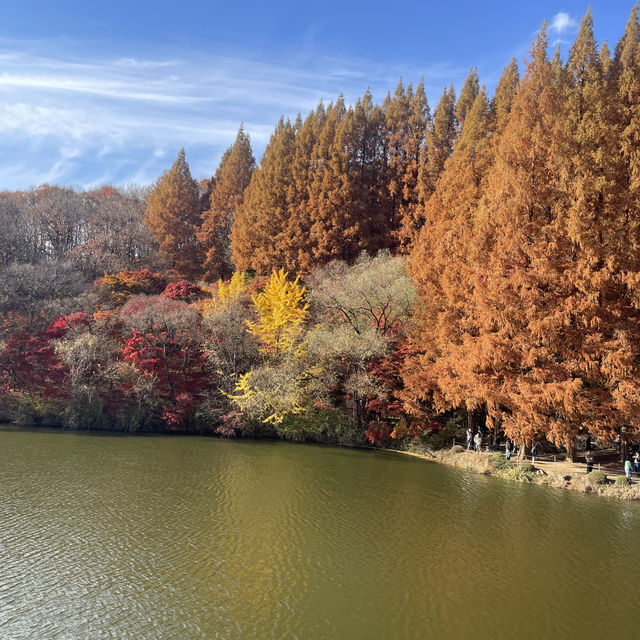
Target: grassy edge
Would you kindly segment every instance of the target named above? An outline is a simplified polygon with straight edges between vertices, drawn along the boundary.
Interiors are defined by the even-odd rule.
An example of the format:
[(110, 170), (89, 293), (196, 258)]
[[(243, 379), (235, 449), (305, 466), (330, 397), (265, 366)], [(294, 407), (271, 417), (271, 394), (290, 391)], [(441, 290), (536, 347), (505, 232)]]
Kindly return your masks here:
[(614, 478), (610, 478), (603, 484), (592, 482), (586, 474), (581, 473), (570, 475), (537, 473), (538, 467), (532, 472), (521, 468), (516, 461), (512, 461), (512, 465), (506, 468), (500, 468), (495, 465), (496, 453), (484, 453), (478, 454), (472, 451), (467, 451), (462, 447), (457, 447), (435, 450), (420, 444), (411, 444), (409, 449), (393, 449), (385, 448), (380, 450), (406, 455), (475, 472), (484, 475), (488, 475), (512, 482), (527, 482), (540, 485), (609, 497), (627, 501), (633, 501), (640, 500), (640, 482), (630, 485), (617, 483)]

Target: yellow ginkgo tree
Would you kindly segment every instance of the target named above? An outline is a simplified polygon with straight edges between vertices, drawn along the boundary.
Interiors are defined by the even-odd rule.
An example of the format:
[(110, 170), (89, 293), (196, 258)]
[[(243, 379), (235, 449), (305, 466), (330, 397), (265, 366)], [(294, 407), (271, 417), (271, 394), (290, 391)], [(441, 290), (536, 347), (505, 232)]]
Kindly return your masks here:
[(284, 355), (291, 355), (299, 346), (300, 339), (303, 329), (303, 324), (308, 314), (308, 304), (304, 302), (305, 288), (299, 284), (299, 276), (292, 281), (287, 280), (288, 275), (283, 268), (272, 273), (270, 280), (261, 292), (251, 297), (258, 315), (258, 322), (249, 321), (247, 331), (257, 337), (260, 341), (263, 353), (276, 357)]
[(234, 393), (228, 395), (246, 416), (260, 420), (264, 423), (281, 424), (286, 416), (303, 414), (306, 394), (304, 381), (306, 377), (305, 370), (303, 340), (304, 323), (308, 314), (308, 304), (304, 301), (305, 288), (299, 284), (299, 277), (290, 282), (284, 269), (272, 273), (270, 280), (261, 292), (251, 297), (259, 319), (247, 322), (247, 331), (256, 336), (260, 343), (260, 349), (265, 358), (263, 365), (239, 376)]
[(247, 289), (249, 285), (249, 280), (248, 276), (245, 272), (235, 271), (229, 281), (218, 280), (217, 284), (212, 286), (203, 286), (203, 290), (211, 296), (202, 300), (197, 303), (198, 309), (204, 316), (214, 313), (240, 297)]

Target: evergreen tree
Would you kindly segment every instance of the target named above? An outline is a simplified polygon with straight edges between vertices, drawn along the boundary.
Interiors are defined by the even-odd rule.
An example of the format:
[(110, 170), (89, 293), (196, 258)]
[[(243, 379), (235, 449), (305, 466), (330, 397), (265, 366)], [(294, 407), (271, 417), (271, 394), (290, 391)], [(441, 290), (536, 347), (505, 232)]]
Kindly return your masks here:
[(457, 135), (455, 111), (456, 98), (454, 89), (451, 85), (448, 89), (445, 88), (434, 112), (433, 119), (427, 130), (419, 181), (420, 197), (422, 201), (426, 202), (433, 191), (442, 172), (446, 161), (453, 151), (453, 143)]
[(205, 250), (204, 277), (210, 281), (229, 278), (233, 272), (229, 242), (229, 235), (235, 212), (242, 203), (245, 190), (249, 184), (256, 165), (252, 152), (249, 136), (241, 125), (233, 145), (226, 150), (212, 180), (212, 187), (209, 197), (209, 207), (202, 215), (202, 225), (198, 232), (198, 238)]
[(291, 184), (291, 168), (294, 150), (295, 130), (290, 121), (281, 118), (265, 150), (259, 168), (254, 171), (249, 184), (244, 194), (244, 200), (237, 210), (231, 233), (231, 244), (232, 260), (237, 271), (252, 269), (261, 274), (267, 274), (273, 268), (282, 264), (282, 257), (277, 248), (276, 239), (283, 232), (289, 212), (289, 196)]
[(471, 410), (484, 403), (484, 397), (478, 397), (476, 383), (470, 375), (463, 373), (469, 336), (477, 334), (477, 321), (473, 300), (478, 255), (474, 255), (474, 242), (477, 236), (478, 205), (482, 196), (487, 173), (493, 161), (493, 150), (490, 132), (491, 117), (490, 108), (485, 92), (481, 90), (467, 114), (460, 137), (456, 140), (453, 152), (425, 208), (426, 221), (419, 234), (411, 255), (410, 270), (421, 300), (416, 318), (414, 340), (420, 353), (409, 361), (405, 374), (407, 405), (414, 411), (419, 411), (421, 404), (433, 394), (436, 408), (442, 409), (465, 405)]
[(519, 74), (516, 60), (514, 57), (504, 71), (497, 84), (491, 106), (494, 123), (494, 129), (497, 133), (501, 133), (507, 124), (511, 109), (517, 90), (519, 82)]
[(386, 140), (384, 134), (384, 114), (381, 108), (373, 104), (371, 93), (367, 91), (361, 99), (341, 117), (339, 111), (327, 117), (328, 134), (333, 136), (327, 164), (323, 167), (314, 191), (314, 216), (311, 232), (314, 264), (322, 264), (333, 259), (341, 259), (351, 262), (364, 250), (374, 252), (386, 246), (390, 240), (391, 225), (390, 202), (386, 181)]
[(387, 140), (389, 194), (391, 198), (390, 206), (393, 212), (393, 226), (400, 246), (406, 250), (411, 241), (416, 225), (416, 219), (420, 205), (418, 183), (422, 149), (425, 143), (426, 130), (430, 120), (430, 114), (422, 79), (414, 91), (410, 83), (405, 90), (400, 81), (393, 98), (389, 98), (384, 108)]
[(312, 248), (310, 233), (313, 214), (310, 203), (311, 186), (315, 175), (324, 162), (318, 145), (318, 141), (324, 126), (327, 115), (324, 105), (320, 103), (316, 110), (312, 111), (297, 129), (291, 169), (292, 175), (289, 196), (289, 214), (282, 232), (278, 239), (279, 250), (282, 256), (281, 264), (289, 271), (300, 273), (308, 272), (313, 265)]
[(624, 34), (616, 47), (609, 80), (609, 98), (614, 100), (617, 108), (614, 123), (615, 134), (619, 141), (618, 165), (616, 171), (619, 181), (618, 191), (620, 198), (619, 207), (624, 213), (628, 236), (628, 248), (625, 254), (625, 280), (631, 290), (635, 304), (640, 307), (640, 219), (637, 213), (640, 209), (640, 125), (640, 40), (639, 8), (635, 6), (627, 23)]
[(166, 259), (170, 268), (176, 275), (190, 279), (196, 279), (201, 274), (202, 252), (196, 239), (196, 232), (200, 224), (200, 196), (197, 183), (193, 179), (186, 161), (184, 148), (182, 149), (171, 169), (159, 178), (149, 197), (144, 219), (159, 245), (159, 249)]
[(467, 76), (460, 92), (458, 100), (456, 104), (455, 113), (460, 131), (464, 125), (464, 121), (474, 102), (476, 97), (480, 91), (478, 74), (476, 68), (472, 68)]

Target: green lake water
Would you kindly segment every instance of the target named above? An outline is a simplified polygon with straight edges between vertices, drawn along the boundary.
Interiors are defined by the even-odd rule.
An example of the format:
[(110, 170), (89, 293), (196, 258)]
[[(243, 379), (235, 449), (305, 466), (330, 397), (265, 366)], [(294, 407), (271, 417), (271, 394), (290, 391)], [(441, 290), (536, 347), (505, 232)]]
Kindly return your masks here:
[(192, 437), (150, 437), (2, 430), (0, 434), (0, 639), (165, 639), (226, 638), (371, 639), (380, 638), (489, 639), (640, 638), (640, 505), (534, 486), (512, 484), (395, 454), (265, 441), (233, 441)]

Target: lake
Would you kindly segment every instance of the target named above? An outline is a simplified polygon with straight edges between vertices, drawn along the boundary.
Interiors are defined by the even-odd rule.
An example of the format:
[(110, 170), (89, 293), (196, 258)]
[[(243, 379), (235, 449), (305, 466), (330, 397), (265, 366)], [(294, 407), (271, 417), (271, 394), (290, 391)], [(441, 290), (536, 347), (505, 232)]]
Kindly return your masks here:
[(536, 486), (514, 484), (391, 453), (265, 441), (228, 440), (197, 437), (142, 436), (0, 430), (0, 639), (95, 639), (296, 638), (300, 639), (447, 638), (640, 638), (640, 505)]

